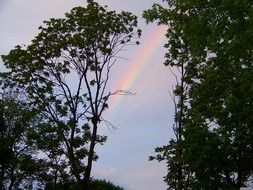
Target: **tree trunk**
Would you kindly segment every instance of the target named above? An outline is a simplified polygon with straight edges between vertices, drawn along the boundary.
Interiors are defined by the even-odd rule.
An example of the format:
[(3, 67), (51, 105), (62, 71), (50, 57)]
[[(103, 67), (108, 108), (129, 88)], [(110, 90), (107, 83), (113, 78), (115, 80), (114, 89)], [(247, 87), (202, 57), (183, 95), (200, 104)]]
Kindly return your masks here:
[(92, 120), (93, 128), (92, 136), (89, 150), (88, 161), (87, 166), (85, 171), (84, 180), (84, 186), (85, 190), (90, 190), (90, 186), (89, 185), (91, 172), (93, 159), (94, 155), (94, 151), (96, 143), (97, 132), (97, 128), (98, 120), (96, 116), (94, 116)]
[(85, 179), (84, 178), (83, 184), (81, 190), (91, 190), (89, 180), (88, 181)]
[(65, 143), (67, 147), (68, 155), (67, 155), (69, 159), (71, 167), (73, 171), (73, 175), (74, 175), (76, 179), (78, 184), (81, 185), (81, 179), (78, 171), (78, 167), (76, 163), (76, 159), (74, 155), (73, 146), (72, 148), (71, 142), (70, 144), (66, 138), (64, 139), (65, 141)]

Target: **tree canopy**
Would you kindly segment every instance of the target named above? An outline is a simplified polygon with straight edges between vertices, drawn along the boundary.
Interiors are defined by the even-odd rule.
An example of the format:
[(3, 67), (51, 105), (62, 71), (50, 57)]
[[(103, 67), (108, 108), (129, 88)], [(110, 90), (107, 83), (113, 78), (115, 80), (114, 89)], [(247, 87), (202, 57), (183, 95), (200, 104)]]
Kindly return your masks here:
[(98, 126), (100, 122), (107, 122), (102, 115), (108, 107), (108, 100), (111, 96), (120, 93), (125, 93), (121, 90), (112, 92), (107, 89), (107, 85), (111, 74), (111, 69), (118, 59), (118, 55), (126, 46), (139, 44), (138, 40), (142, 32), (137, 27), (137, 17), (129, 12), (122, 11), (120, 14), (101, 6), (93, 0), (87, 0), (87, 7), (75, 7), (62, 18), (57, 19), (53, 18), (48, 21), (44, 21), (43, 25), (39, 27), (39, 34), (32, 40), (31, 44), (22, 46), (18, 45), (7, 55), (2, 56), (3, 61), (9, 72), (1, 73), (1, 78), (4, 89), (13, 88), (25, 93), (29, 100), (28, 103), (33, 109), (40, 113), (43, 121), (40, 125), (34, 127), (31, 135), (35, 139), (34, 142), (43, 154), (48, 162), (48, 175), (54, 184), (64, 181), (75, 179), (80, 188), (90, 189), (89, 185), (92, 166), (92, 162), (97, 160), (98, 156), (95, 152), (95, 145), (102, 144), (106, 141), (106, 136), (100, 136), (97, 132)]
[[(240, 189), (240, 187), (247, 186), (252, 174), (252, 160), (253, 156), (252, 151), (252, 115), (253, 91), (251, 79), (253, 75), (252, 64), (252, 52), (253, 48), (252, 43), (252, 22), (253, 24), (252, 14), (253, 6), (251, 1), (197, 1), (189, 0), (185, 1), (176, 0), (172, 1), (166, 1), (167, 6), (156, 4), (149, 10), (144, 12), (144, 16), (148, 21), (152, 21), (158, 20), (158, 23), (168, 25), (168, 30), (167, 35), (168, 43), (164, 46), (168, 48), (166, 65), (177, 66), (184, 64), (186, 75), (180, 79), (185, 81), (189, 88), (185, 105), (187, 108), (183, 122), (183, 140), (184, 148), (182, 161), (186, 163), (187, 169), (192, 175), (193, 179), (187, 187), (189, 189)], [(176, 178), (172, 176), (165, 180), (169, 183)], [(170, 157), (164, 157), (169, 162), (174, 162)], [(167, 151), (167, 149), (163, 149), (162, 152)], [(183, 189), (181, 188), (171, 188), (174, 189)], [(175, 154), (170, 152), (171, 155)]]
[(32, 181), (39, 180), (43, 171), (43, 161), (37, 158), (37, 150), (35, 146), (32, 141), (32, 139), (28, 137), (31, 129), (33, 127), (39, 123), (38, 119), (38, 113), (29, 107), (29, 105), (20, 97), (18, 93), (14, 92), (2, 92), (0, 96), (0, 156), (0, 190), (9, 189), (15, 189), (24, 188), (30, 185)]

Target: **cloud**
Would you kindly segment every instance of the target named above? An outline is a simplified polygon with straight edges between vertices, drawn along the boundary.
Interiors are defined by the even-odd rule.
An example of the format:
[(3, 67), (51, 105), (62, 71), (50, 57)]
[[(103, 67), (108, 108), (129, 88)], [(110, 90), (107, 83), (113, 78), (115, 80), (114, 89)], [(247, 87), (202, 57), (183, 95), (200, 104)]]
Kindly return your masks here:
[[(149, 190), (166, 189), (166, 186), (164, 182), (163, 181), (163, 176), (164, 176), (166, 172), (166, 166), (165, 168), (164, 164), (159, 164), (150, 163), (146, 164), (140, 164), (134, 169), (132, 169), (125, 173), (124, 177), (126, 181), (130, 184), (135, 187), (135, 190)], [(158, 178), (162, 179), (159, 181), (156, 179)]]
[(93, 175), (96, 178), (100, 178), (104, 179), (107, 178), (112, 178), (116, 176), (118, 172), (119, 171), (115, 168), (94, 168)]
[[(118, 170), (117, 168), (111, 167), (107, 168), (96, 165), (93, 169), (93, 173), (92, 176), (97, 179), (105, 179), (110, 181), (113, 183), (122, 187), (126, 190), (155, 190), (159, 189), (161, 190), (166, 189), (166, 185), (163, 181), (163, 176), (164, 176), (166, 172), (166, 168), (164, 164), (158, 164), (155, 162), (145, 162), (135, 161), (133, 160), (131, 165), (128, 164), (125, 169)], [(161, 180), (156, 180), (159, 179)]]

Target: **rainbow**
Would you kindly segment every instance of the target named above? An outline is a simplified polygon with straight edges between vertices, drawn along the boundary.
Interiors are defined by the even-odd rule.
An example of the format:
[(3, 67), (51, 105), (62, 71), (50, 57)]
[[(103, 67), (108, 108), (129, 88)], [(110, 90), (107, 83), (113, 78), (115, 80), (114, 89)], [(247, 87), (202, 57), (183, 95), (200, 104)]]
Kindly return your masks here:
[[(120, 90), (132, 91), (133, 86), (138, 82), (141, 73), (148, 67), (151, 62), (149, 61), (151, 56), (153, 56), (155, 52), (158, 47), (162, 46), (162, 42), (165, 38), (165, 35), (167, 28), (166, 26), (159, 26), (154, 29), (147, 35), (143, 41), (143, 44), (139, 45), (141, 46), (139, 50), (134, 57), (130, 62), (128, 68), (120, 78), (113, 89)], [(121, 104), (125, 96), (117, 95), (116, 96), (112, 96), (110, 101), (109, 104), (109, 109), (108, 111), (109, 119), (113, 119), (114, 114), (118, 108)]]

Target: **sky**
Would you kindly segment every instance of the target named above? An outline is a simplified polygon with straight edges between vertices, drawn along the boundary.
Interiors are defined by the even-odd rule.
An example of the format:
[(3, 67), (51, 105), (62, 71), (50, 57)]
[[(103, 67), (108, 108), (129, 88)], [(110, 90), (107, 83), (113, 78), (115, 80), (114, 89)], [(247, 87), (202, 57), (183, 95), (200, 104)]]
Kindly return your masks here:
[[(103, 117), (108, 120), (116, 127), (112, 129), (102, 125), (99, 129), (99, 133), (103, 134), (108, 136), (108, 141), (102, 146), (98, 146), (96, 151), (100, 158), (98, 162), (94, 163), (92, 174), (95, 178), (105, 179), (123, 187), (127, 190), (166, 190), (166, 185), (163, 181), (163, 177), (166, 173), (166, 167), (165, 163), (159, 163), (155, 161), (148, 161), (149, 156), (155, 155), (153, 148), (167, 144), (170, 138), (173, 137), (172, 129), (174, 109), (169, 93), (171, 91), (174, 81), (169, 69), (163, 65), (165, 50), (162, 45), (167, 41), (164, 35), (166, 27), (162, 26), (159, 27), (155, 24), (146, 25), (145, 20), (141, 18), (143, 10), (150, 8), (154, 2), (163, 2), (161, 1), (143, 0), (139, 1), (133, 0), (96, 0), (102, 5), (108, 5), (108, 9), (120, 12), (122, 10), (131, 12), (139, 17), (139, 27), (143, 30), (143, 34), (140, 40), (141, 45), (130, 48), (125, 56), (127, 60), (118, 60), (121, 62), (115, 69), (112, 75), (109, 88), (113, 90), (120, 88), (124, 90), (128, 90), (136, 94), (132, 96), (122, 96), (114, 97), (109, 103), (109, 108)], [(85, 6), (85, 0), (0, 0), (0, 55), (7, 54), (15, 45), (22, 44), (28, 44), (38, 32), (38, 28), (42, 23), (43, 20), (47, 20), (52, 17), (56, 18), (63, 17), (65, 12), (69, 11), (76, 6)], [(4, 70), (2, 61), (0, 59), (0, 69)]]

